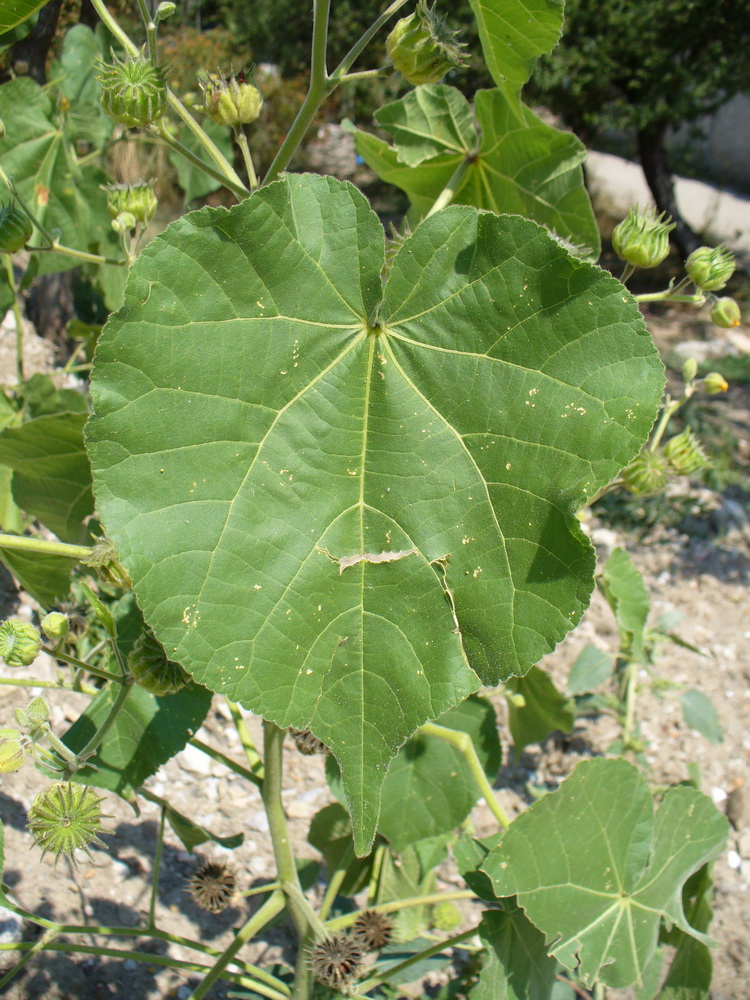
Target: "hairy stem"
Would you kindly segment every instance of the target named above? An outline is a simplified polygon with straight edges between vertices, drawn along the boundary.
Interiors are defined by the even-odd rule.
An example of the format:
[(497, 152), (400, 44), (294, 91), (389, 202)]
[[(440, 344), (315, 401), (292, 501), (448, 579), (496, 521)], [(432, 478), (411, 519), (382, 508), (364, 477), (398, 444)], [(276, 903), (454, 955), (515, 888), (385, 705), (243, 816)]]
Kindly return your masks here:
[(162, 854), (163, 850), (165, 824), (167, 807), (165, 802), (162, 802), (160, 809), (160, 820), (154, 859), (150, 900), (148, 926), (150, 928), (156, 928), (156, 921), (155, 916)]
[(446, 184), (443, 190), (424, 217), (428, 218), (437, 212), (450, 205), (468, 170), (474, 160), (473, 156), (467, 156), (458, 165)]
[(253, 162), (246, 135), (241, 126), (234, 130), (234, 136), (240, 148), (248, 177), (251, 192), (258, 187), (258, 181)]
[(106, 680), (123, 684), (123, 677), (100, 668), (93, 667), (84, 661), (64, 653), (57, 649), (43, 645), (42, 650), (55, 659), (85, 671), (93, 675)]
[(16, 535), (0, 532), (0, 549), (4, 548), (18, 550), (33, 551), (45, 554), (63, 556), (76, 559), (80, 562), (84, 562), (91, 558), (93, 551), (91, 547), (76, 545), (34, 537)]

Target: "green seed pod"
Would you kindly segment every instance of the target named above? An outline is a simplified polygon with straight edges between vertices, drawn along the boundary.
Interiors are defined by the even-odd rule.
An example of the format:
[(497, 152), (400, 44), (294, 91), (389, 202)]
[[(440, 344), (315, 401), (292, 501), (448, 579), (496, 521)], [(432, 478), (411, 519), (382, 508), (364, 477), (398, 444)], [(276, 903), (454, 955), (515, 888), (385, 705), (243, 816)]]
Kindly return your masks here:
[(39, 630), (31, 623), (18, 619), (8, 619), (0, 625), (0, 656), (9, 667), (29, 666), (36, 658), (42, 645), (42, 639)]
[(22, 767), (29, 752), (24, 743), (24, 738), (20, 732), (11, 728), (1, 728), (0, 733), (0, 773), (9, 773), (17, 771)]
[(643, 268), (657, 267), (669, 254), (669, 233), (673, 230), (675, 225), (669, 218), (665, 218), (663, 213), (657, 216), (655, 210), (651, 209), (642, 212), (636, 207), (630, 209), (626, 218), (617, 225), (612, 235), (613, 248), (619, 257), (631, 265)]
[(31, 237), (33, 230), (32, 224), (26, 215), (12, 201), (8, 204), (0, 207), (0, 252), (14, 253), (22, 249)]
[(454, 929), (461, 923), (462, 917), (460, 912), (455, 905), (448, 901), (436, 904), (432, 909), (431, 922), (433, 927), (438, 930), (449, 931)]
[(139, 685), (156, 696), (163, 696), (176, 693), (184, 687), (188, 679), (187, 675), (178, 663), (169, 661), (163, 648), (151, 631), (147, 630), (136, 640), (128, 657), (128, 668)]
[(684, 431), (670, 439), (664, 446), (663, 453), (672, 470), (679, 475), (689, 475), (709, 466), (710, 462), (704, 451), (700, 442), (690, 428), (686, 428)]
[(137, 221), (134, 215), (129, 212), (121, 212), (111, 222), (112, 229), (119, 234), (131, 232), (137, 226)]
[(685, 361), (682, 370), (682, 376), (685, 383), (690, 383), (696, 377), (698, 370), (698, 361), (694, 358), (690, 358)]
[(204, 109), (210, 118), (218, 124), (235, 128), (251, 123), (259, 117), (263, 104), (263, 97), (253, 81), (251, 74), (240, 72), (236, 78), (233, 72), (228, 78), (209, 74), (199, 82), (204, 94)]
[(155, 180), (132, 185), (128, 184), (110, 184), (101, 186), (107, 195), (107, 208), (112, 218), (116, 219), (121, 213), (128, 213), (133, 216), (136, 221), (146, 224), (154, 217), (158, 202), (154, 190)]
[(720, 246), (715, 248), (707, 247), (701, 247), (692, 252), (686, 260), (686, 272), (695, 285), (703, 291), (716, 291), (725, 287), (726, 283), (734, 272), (736, 264), (734, 254), (725, 248)]
[(649, 496), (658, 494), (665, 488), (669, 480), (668, 468), (664, 456), (657, 452), (644, 451), (635, 458), (621, 473), (621, 477), (626, 488), (636, 496)]
[(435, 13), (433, 8), (427, 9), (426, 0), (419, 0), (416, 10), (410, 15), (398, 21), (386, 40), (386, 51), (396, 69), (413, 85), (432, 84), (439, 83), (449, 70), (464, 65), (464, 46), (456, 40), (456, 33), (447, 28), (444, 18)]
[(154, 64), (142, 54), (135, 56), (128, 55), (122, 61), (112, 52), (113, 63), (98, 62), (98, 78), (102, 85), (100, 99), (103, 108), (114, 120), (130, 127), (143, 127), (162, 117), (167, 107), (166, 68)]
[(728, 391), (729, 386), (727, 382), (721, 374), (717, 372), (710, 372), (703, 380), (703, 389), (709, 394), (718, 394)]
[(740, 325), (741, 321), (741, 312), (738, 304), (732, 297), (722, 297), (717, 299), (711, 311), (710, 316), (713, 323), (719, 327), (728, 329)]
[(172, 16), (176, 10), (176, 4), (172, 2), (168, 2), (165, 0), (159, 4), (155, 12), (154, 22), (158, 24)]
[(49, 612), (41, 621), (41, 627), (46, 636), (52, 640), (60, 640), (68, 635), (70, 627), (69, 619), (67, 615), (59, 612)]
[(102, 799), (90, 788), (71, 782), (58, 782), (36, 796), (29, 811), (28, 827), (37, 845), (45, 852), (55, 854), (55, 865), (63, 853), (74, 861), (73, 854), (77, 848), (88, 852), (91, 845), (105, 846), (97, 834), (103, 832), (101, 806)]

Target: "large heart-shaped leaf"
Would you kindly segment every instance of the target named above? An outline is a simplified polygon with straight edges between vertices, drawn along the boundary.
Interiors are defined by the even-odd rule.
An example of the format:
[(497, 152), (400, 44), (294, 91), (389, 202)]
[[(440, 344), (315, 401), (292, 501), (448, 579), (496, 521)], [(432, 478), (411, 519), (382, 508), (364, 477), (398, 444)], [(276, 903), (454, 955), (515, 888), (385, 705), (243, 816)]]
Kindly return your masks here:
[(471, 1000), (552, 1000), (552, 991), (556, 980), (557, 962), (548, 956), (544, 936), (527, 918), (520, 908), (510, 906), (507, 910), (485, 911), (478, 929), (479, 935), (486, 948), (486, 957), (477, 982), (471, 992)]
[(706, 944), (706, 936), (687, 922), (683, 908), (682, 887), (690, 875), (719, 853), (727, 840), (728, 823), (707, 797), (689, 787), (678, 786), (668, 789), (656, 813), (646, 781), (636, 767), (623, 760), (599, 759), (582, 762), (557, 791), (544, 797), (514, 821), (499, 846), (490, 853), (483, 865), (500, 897), (516, 895), (530, 920), (545, 934), (552, 955), (589, 985), (596, 981), (615, 988), (641, 981), (644, 969), (656, 950), (661, 919)]
[(145, 249), (130, 273), (124, 306), (108, 323), (99, 339), (93, 383), (95, 414), (87, 432), (99, 512), (131, 576), (144, 615), (167, 650), (201, 682), (283, 726), (311, 729), (339, 758), (359, 851), (365, 851), (377, 827), (379, 790), (388, 761), (421, 723), (447, 711), (479, 686), (526, 670), (578, 621), (589, 600), (595, 558), (572, 513), (628, 462), (652, 426), (662, 388), (662, 367), (634, 301), (615, 279), (571, 257), (534, 223), (456, 206), (433, 216), (401, 247), (383, 290), (384, 234), (376, 216), (356, 188), (330, 178), (296, 174), (262, 189), (233, 210), (205, 209), (179, 220)]
[[(413, 224), (426, 215), (460, 166), (466, 170), (456, 184), (452, 202), (500, 212), (517, 213), (529, 217), (596, 255), (599, 247), (599, 233), (581, 173), (586, 149), (575, 136), (544, 123), (533, 112), (498, 89), (477, 92), (474, 108), (481, 135), (480, 147), (475, 152), (467, 122), (471, 120), (471, 107), (459, 92), (444, 86), (423, 86), (378, 112), (377, 122), (394, 137), (394, 146), (345, 122), (345, 127), (354, 133), (356, 150), (382, 179), (405, 190), (412, 204), (410, 219)], [(449, 132), (447, 123), (454, 120), (459, 123)], [(450, 101), (445, 92), (453, 92)]]

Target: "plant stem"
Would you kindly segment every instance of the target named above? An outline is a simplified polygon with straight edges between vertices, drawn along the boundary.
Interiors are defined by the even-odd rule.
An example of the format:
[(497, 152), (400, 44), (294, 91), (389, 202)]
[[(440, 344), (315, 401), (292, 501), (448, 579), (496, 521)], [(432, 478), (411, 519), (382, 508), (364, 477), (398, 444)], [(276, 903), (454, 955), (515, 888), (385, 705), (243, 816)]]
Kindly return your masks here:
[(424, 217), (428, 218), (437, 212), (447, 207), (451, 203), (469, 168), (474, 161), (474, 156), (466, 156), (458, 165), (446, 184), (443, 190)]
[(153, 21), (147, 7), (145, 0), (137, 0), (140, 13), (146, 29), (148, 45), (149, 58), (155, 65), (157, 61), (156, 36), (157, 26)]
[(127, 699), (131, 689), (131, 685), (121, 680), (118, 692), (106, 718), (99, 729), (81, 751), (76, 755), (80, 761), (85, 762), (86, 758), (92, 755), (101, 743), (106, 735), (114, 724)]
[(99, 668), (93, 667), (87, 663), (75, 657), (71, 656), (51, 647), (43, 646), (42, 650), (55, 659), (84, 670), (93, 675), (106, 680), (123, 684), (123, 679), (122, 675), (117, 675)]
[(636, 302), (641, 303), (664, 301), (692, 304), (700, 306), (704, 304), (706, 300), (705, 295), (701, 292), (690, 295), (674, 294), (674, 289), (667, 289), (662, 292), (633, 295)]
[(262, 185), (270, 184), (286, 168), (296, 152), (319, 108), (330, 92), (326, 63), (328, 28), (331, 0), (314, 0), (312, 49), (310, 79), (308, 92), (290, 129), (263, 180)]
[(640, 664), (636, 661), (631, 661), (628, 665), (626, 669), (625, 681), (626, 685), (626, 711), (623, 732), (623, 744), (626, 749), (630, 748), (633, 728), (634, 728), (638, 681), (638, 675)]
[(251, 192), (258, 187), (258, 181), (248, 143), (244, 130), (239, 126), (234, 132), (234, 136), (240, 148), (247, 173)]
[[(475, 893), (470, 890), (458, 890), (451, 892), (444, 892), (415, 897), (411, 897), (382, 904), (368, 905), (368, 909), (376, 912), (383, 913), (397, 912), (402, 909), (425, 905), (435, 904), (445, 901), (464, 899), (476, 899)], [(353, 912), (326, 922), (325, 927), (329, 934), (343, 929), (354, 923), (358, 916), (358, 912)]]
[(0, 548), (31, 551), (47, 554), (64, 556), (84, 562), (90, 558), (93, 552), (91, 547), (75, 545), (33, 537), (16, 535), (0, 532)]
[(353, 842), (348, 845), (344, 854), (340, 860), (339, 865), (335, 872), (329, 876), (329, 882), (318, 912), (318, 916), (321, 921), (325, 921), (335, 900), (337, 894), (346, 876), (348, 867), (354, 856)]
[(267, 884), (243, 891), (238, 893), (238, 896), (245, 898), (268, 892), (273, 892), (274, 890), (281, 889), (281, 881), (276, 881)]
[(21, 311), (15, 281), (12, 258), (9, 254), (5, 256), (5, 266), (9, 284), (12, 295), (12, 308), (14, 316), (16, 328), (16, 372), (19, 385), (24, 382), (24, 356), (23, 333), (23, 324)]
[(477, 927), (470, 929), (438, 943), (378, 973), (366, 980), (356, 985), (359, 993), (366, 993), (382, 982), (387, 981), (389, 977), (399, 973), (422, 960), (438, 954), (448, 948), (458, 945), (472, 937), (477, 933)]
[(126, 258), (110, 258), (77, 250), (66, 246), (60, 243), (56, 240), (52, 239), (49, 246), (45, 247), (38, 247), (28, 246), (26, 249), (30, 252), (56, 252), (79, 260), (85, 262), (97, 264), (106, 264), (120, 267), (129, 265), (130, 261)]
[(664, 406), (656, 429), (652, 435), (648, 447), (649, 452), (655, 452), (658, 447), (665, 432), (670, 419), (684, 404), (689, 399), (693, 392), (690, 386), (683, 396), (677, 400), (673, 400), (668, 394), (665, 400)]
[(498, 802), (491, 785), (486, 776), (471, 739), (467, 733), (453, 730), (431, 723), (421, 726), (419, 731), (423, 733), (445, 741), (454, 746), (464, 757), (478, 787), (488, 806), (502, 827), (507, 830), (511, 822)]
[(151, 929), (156, 927), (155, 913), (157, 900), (160, 871), (163, 848), (164, 835), (166, 816), (166, 803), (162, 802), (160, 809), (160, 821), (155, 852), (150, 900), (148, 926)]
[(625, 284), (630, 277), (632, 276), (636, 269), (636, 266), (630, 263), (626, 262), (624, 267), (623, 272), (620, 278), (621, 283)]
[[(160, 138), (163, 142), (205, 173), (214, 178), (228, 188), (241, 199), (250, 193), (238, 177), (237, 183), (230, 180), (223, 171), (209, 165), (182, 143), (173, 136), (166, 127), (154, 124), (147, 127), (150, 134)], [(194, 122), (195, 126), (203, 132), (199, 125)]]
[(98, 690), (92, 687), (85, 686), (77, 687), (69, 683), (59, 683), (55, 681), (47, 681), (34, 678), (0, 678), (0, 685), (27, 687), (37, 687), (50, 688), (66, 690), (72, 690), (93, 696), (97, 694)]
[(215, 982), (219, 979), (238, 951), (263, 927), (284, 909), (286, 904), (283, 892), (276, 890), (237, 934), (233, 941), (188, 1000), (202, 1000)]
[(238, 705), (227, 698), (227, 704), (233, 719), (236, 730), (240, 738), (245, 755), (251, 771), (262, 781), (263, 777), (263, 763), (255, 748), (252, 738)]
[(189, 743), (213, 759), (222, 764), (230, 770), (253, 783), (258, 787), (262, 787), (263, 783), (263, 779), (257, 775), (228, 757), (220, 751), (204, 743), (199, 739), (195, 737), (190, 739)]
[(330, 79), (334, 84), (338, 84), (372, 39), (394, 14), (406, 4), (409, 0), (395, 0), (376, 20), (363, 34), (360, 38), (352, 47), (332, 73)]
[(48, 929), (37, 941), (32, 943), (26, 952), (21, 958), (0, 980), (0, 991), (16, 976), (33, 957), (41, 951), (45, 950), (59, 933), (57, 929)]

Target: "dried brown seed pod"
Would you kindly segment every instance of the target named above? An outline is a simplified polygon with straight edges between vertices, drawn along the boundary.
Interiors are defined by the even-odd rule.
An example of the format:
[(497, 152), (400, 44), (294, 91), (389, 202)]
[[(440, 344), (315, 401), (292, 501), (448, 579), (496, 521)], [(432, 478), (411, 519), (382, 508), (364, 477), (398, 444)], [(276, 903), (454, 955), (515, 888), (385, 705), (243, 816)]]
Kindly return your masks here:
[(358, 939), (348, 934), (341, 934), (332, 936), (316, 943), (311, 950), (310, 963), (314, 978), (324, 986), (339, 989), (349, 985), (357, 976), (363, 957), (362, 947)]
[(294, 740), (297, 749), (304, 755), (325, 754), (329, 752), (328, 748), (323, 742), (313, 735), (310, 730), (299, 730), (291, 728), (289, 731)]
[(366, 910), (359, 914), (352, 927), (352, 934), (367, 952), (378, 951), (387, 945), (392, 938), (393, 930), (392, 922), (386, 914), (371, 910)]
[(191, 877), (188, 884), (188, 890), (195, 903), (201, 908), (217, 914), (230, 906), (236, 887), (236, 873), (233, 867), (220, 861), (205, 861)]

